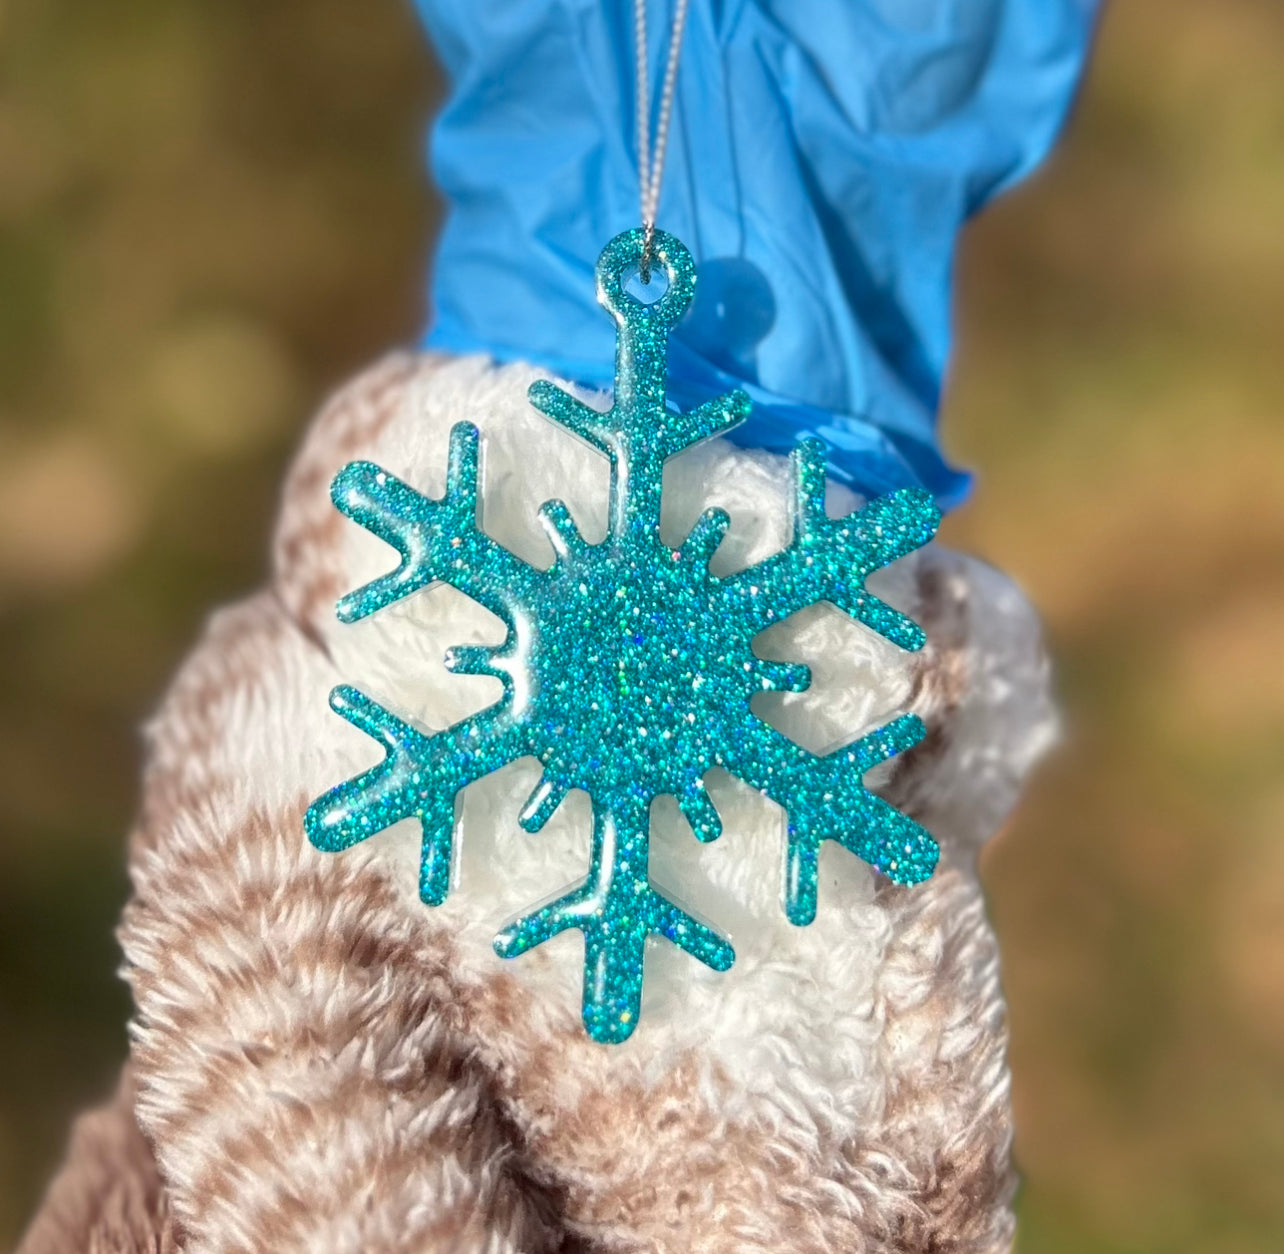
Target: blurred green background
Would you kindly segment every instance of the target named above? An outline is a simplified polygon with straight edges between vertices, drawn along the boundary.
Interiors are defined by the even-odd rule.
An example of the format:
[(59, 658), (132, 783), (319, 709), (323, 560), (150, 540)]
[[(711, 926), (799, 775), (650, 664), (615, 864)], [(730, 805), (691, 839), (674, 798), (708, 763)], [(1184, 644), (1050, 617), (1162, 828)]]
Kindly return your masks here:
[[(1284, 269), (1284, 5), (1278, 0), (1115, 0), (1068, 140), (1049, 169), (969, 230), (960, 265), (959, 354), (943, 417), (949, 450), (982, 473), (975, 502), (947, 523), (947, 538), (1016, 574), (1046, 616), (1068, 715), (1068, 741), (985, 862), (1011, 1003), (1024, 1254), (1257, 1254), (1284, 1248)], [(407, 4), (350, 0), (9, 0), (0, 11), (0, 1245), (16, 1238), (61, 1150), (71, 1112), (105, 1092), (124, 1052), (127, 1006), (111, 931), (126, 890), (121, 847), (136, 799), (137, 729), (211, 607), (260, 579), (278, 479), (305, 420), (326, 390), (421, 324), (421, 273), (438, 209), (420, 171), (419, 137), (438, 88)]]

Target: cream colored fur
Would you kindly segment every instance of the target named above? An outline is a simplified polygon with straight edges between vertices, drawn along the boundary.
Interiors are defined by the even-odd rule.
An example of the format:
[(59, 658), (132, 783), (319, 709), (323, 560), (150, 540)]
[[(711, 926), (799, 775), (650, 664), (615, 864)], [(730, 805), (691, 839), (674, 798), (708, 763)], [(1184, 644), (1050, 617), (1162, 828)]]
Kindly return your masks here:
[[(725, 832), (713, 845), (698, 845), (673, 805), (658, 813), (654, 875), (734, 940), (738, 962), (719, 976), (659, 942), (650, 954), (642, 1025), (623, 1047), (590, 1042), (579, 1025), (579, 940), (574, 933), (507, 964), (489, 946), (502, 922), (582, 876), (588, 851), (588, 799), (573, 795), (541, 834), (525, 835), (515, 816), (538, 771), (525, 761), (471, 787), (463, 800), (458, 881), (446, 905), (430, 910), (416, 896), (419, 830), (409, 822), (339, 856), (314, 852), (301, 833), (309, 800), (377, 759), (377, 746), (327, 710), (329, 688), (346, 681), (436, 729), (495, 699), (491, 679), (450, 676), (440, 661), (449, 644), (499, 640), (499, 622), (448, 588), (431, 589), (350, 627), (333, 618), (334, 598), (392, 567), (395, 555), (329, 505), (328, 480), (351, 457), (371, 458), (431, 496), (442, 493), (448, 428), (468, 419), (484, 433), (485, 527), (521, 555), (544, 565), (552, 555), (534, 517), (542, 500), (564, 498), (590, 540), (604, 534), (606, 463), (528, 407), (529, 368), (400, 354), (361, 377), (322, 411), (287, 482), (269, 588), (215, 617), (151, 726), (144, 809), (131, 854), (134, 892), (121, 932), (134, 997), (135, 1114), (152, 1147), (185, 1254), (597, 1250), (679, 1254), (1002, 1251), (1011, 1243), (1008, 1082), (996, 952), (976, 876), (975, 854), (1012, 806), (1021, 780), (1054, 731), (1045, 663), (1032, 613), (1012, 585), (988, 567), (932, 546), (871, 579), (871, 588), (925, 625), (929, 648), (909, 656), (829, 609), (813, 609), (772, 630), (772, 653), (811, 662), (816, 688), (763, 711), (811, 747), (823, 750), (910, 708), (929, 724), (925, 744), (880, 770), (879, 789), (930, 827), (944, 848), (937, 876), (919, 889), (895, 888), (836, 845), (823, 853), (819, 917), (805, 930), (789, 926), (780, 907), (781, 812), (732, 780), (713, 785)], [(705, 505), (723, 505), (734, 521), (714, 568), (754, 561), (786, 542), (786, 463), (716, 441), (675, 460), (667, 470), (666, 525), (676, 541)], [(858, 500), (835, 486), (830, 512), (848, 512)], [(26, 1254), (72, 1246), (28, 1244)]]

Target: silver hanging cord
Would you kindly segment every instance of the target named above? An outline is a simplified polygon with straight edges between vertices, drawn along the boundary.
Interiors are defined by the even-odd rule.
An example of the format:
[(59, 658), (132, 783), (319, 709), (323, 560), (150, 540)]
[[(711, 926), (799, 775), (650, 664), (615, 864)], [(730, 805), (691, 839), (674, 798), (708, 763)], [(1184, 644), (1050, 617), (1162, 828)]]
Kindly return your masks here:
[(637, 133), (640, 212), (645, 235), (639, 276), (644, 284), (650, 283), (650, 261), (675, 92), (678, 66), (689, 0), (675, 0), (673, 20), (662, 86), (655, 138), (653, 148), (649, 136), (650, 103), (647, 60), (647, 0), (634, 0), (636, 60)]

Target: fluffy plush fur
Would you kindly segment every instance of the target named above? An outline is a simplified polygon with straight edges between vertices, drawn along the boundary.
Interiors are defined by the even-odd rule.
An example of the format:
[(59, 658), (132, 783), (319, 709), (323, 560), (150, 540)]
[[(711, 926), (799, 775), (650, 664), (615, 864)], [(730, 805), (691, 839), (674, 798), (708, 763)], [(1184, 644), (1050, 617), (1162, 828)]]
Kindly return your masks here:
[[(579, 1027), (579, 960), (575, 933), (506, 964), (489, 947), (499, 924), (582, 875), (588, 850), (587, 799), (574, 795), (539, 836), (519, 830), (515, 814), (538, 772), (522, 762), (467, 790), (457, 890), (434, 911), (417, 899), (418, 829), (407, 823), (339, 856), (316, 853), (302, 837), (301, 816), (311, 798), (377, 759), (377, 747), (326, 709), (329, 688), (350, 681), (435, 729), (494, 699), (491, 679), (450, 676), (440, 661), (447, 644), (499, 639), (499, 622), (446, 587), (423, 593), (351, 627), (334, 620), (335, 597), (391, 567), (393, 554), (329, 505), (328, 480), (351, 457), (372, 458), (430, 495), (442, 492), (448, 428), (472, 420), (485, 436), (485, 527), (531, 561), (552, 560), (534, 511), (549, 496), (565, 499), (591, 540), (605, 533), (606, 463), (525, 403), (530, 368), (399, 354), (362, 377), (325, 407), (287, 481), (270, 586), (214, 618), (150, 727), (144, 806), (131, 850), (134, 893), (120, 932), (135, 1000), (131, 1083), (113, 1108), (84, 1126), (22, 1254), (181, 1249), (188, 1254), (609, 1251), (678, 1254), (990, 1253), (1010, 1246), (1009, 1101), (996, 951), (976, 877), (975, 854), (1011, 806), (1025, 771), (1053, 733), (1045, 664), (1032, 614), (1010, 583), (980, 564), (932, 545), (871, 580), (871, 588), (924, 624), (928, 649), (908, 656), (832, 610), (817, 607), (772, 630), (771, 652), (812, 663), (816, 687), (761, 711), (810, 747), (823, 750), (909, 708), (929, 725), (925, 743), (882, 769), (879, 790), (928, 826), (942, 843), (942, 865), (926, 886), (898, 889), (834, 845), (823, 854), (820, 915), (809, 929), (789, 926), (779, 906), (780, 811), (730, 779), (712, 787), (726, 830), (712, 846), (697, 844), (674, 806), (657, 814), (656, 876), (733, 937), (739, 959), (722, 976), (659, 944), (650, 956), (642, 1025), (623, 1047), (596, 1046)], [(676, 540), (707, 504), (727, 508), (734, 525), (714, 564), (728, 570), (782, 546), (788, 525), (784, 460), (715, 442), (674, 460), (666, 474), (668, 526)], [(847, 512), (857, 499), (834, 487), (830, 512)]]

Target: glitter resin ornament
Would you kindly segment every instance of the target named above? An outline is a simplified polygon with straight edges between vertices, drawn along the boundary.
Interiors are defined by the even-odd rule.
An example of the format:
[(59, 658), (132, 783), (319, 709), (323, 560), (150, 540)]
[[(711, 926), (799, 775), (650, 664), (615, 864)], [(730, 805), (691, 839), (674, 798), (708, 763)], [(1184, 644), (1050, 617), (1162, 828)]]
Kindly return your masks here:
[(339, 600), (338, 618), (352, 623), (436, 582), (447, 582), (500, 617), (508, 627), (502, 645), (454, 648), (445, 660), (454, 673), (495, 676), (504, 686), (498, 702), (439, 733), (423, 733), (353, 687), (340, 686), (330, 695), (333, 709), (384, 747), (383, 761), (314, 801), (304, 820), (308, 837), (322, 851), (341, 851), (408, 817), (420, 820), (423, 835), (419, 890), (424, 903), (440, 905), (450, 891), (458, 791), (519, 758), (535, 757), (544, 773), (519, 816), (524, 829), (537, 833), (572, 789), (587, 791), (593, 806), (592, 855), (584, 882), (504, 928), (493, 943), (500, 956), (513, 958), (569, 928), (584, 939), (583, 1023), (598, 1042), (623, 1042), (638, 1024), (647, 940), (660, 935), (717, 971), (729, 968), (735, 957), (729, 940), (661, 894), (649, 879), (650, 806), (660, 794), (673, 794), (699, 840), (714, 840), (722, 829), (703, 776), (720, 767), (785, 808), (783, 906), (790, 921), (804, 926), (816, 916), (818, 851), (832, 839), (897, 883), (912, 884), (931, 876), (939, 850), (926, 830), (866, 789), (863, 777), (872, 767), (919, 742), (925, 731), (917, 716), (904, 715), (824, 757), (808, 752), (750, 711), (755, 692), (804, 690), (808, 668), (756, 657), (751, 642), (760, 631), (813, 603), (827, 601), (907, 651), (924, 645), (922, 629), (865, 589), (865, 576), (928, 542), (940, 521), (930, 494), (909, 488), (872, 501), (846, 518), (825, 515), (825, 447), (808, 439), (793, 451), (793, 538), (783, 551), (725, 578), (711, 575), (708, 564), (730, 521), (724, 511), (708, 509), (676, 549), (660, 536), (661, 473), (666, 459), (743, 421), (750, 401), (738, 390), (682, 414), (666, 403), (666, 350), (669, 333), (692, 301), (696, 273), (688, 250), (675, 238), (656, 230), (648, 260), (668, 286), (649, 304), (628, 291), (643, 262), (644, 231), (636, 228), (611, 240), (596, 265), (598, 298), (618, 324), (614, 404), (602, 413), (545, 380), (531, 386), (529, 400), (540, 411), (610, 458), (609, 532), (601, 544), (586, 544), (561, 501), (546, 502), (539, 514), (557, 555), (546, 571), (531, 566), (488, 537), (479, 526), (478, 429), (464, 423), (452, 429), (445, 496), (431, 500), (370, 462), (352, 462), (337, 475), (331, 491), (337, 509), (399, 551), (398, 569)]

